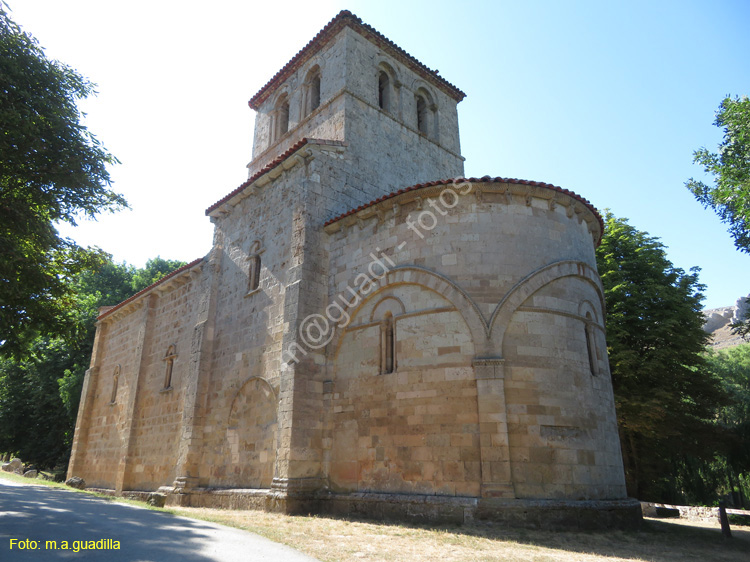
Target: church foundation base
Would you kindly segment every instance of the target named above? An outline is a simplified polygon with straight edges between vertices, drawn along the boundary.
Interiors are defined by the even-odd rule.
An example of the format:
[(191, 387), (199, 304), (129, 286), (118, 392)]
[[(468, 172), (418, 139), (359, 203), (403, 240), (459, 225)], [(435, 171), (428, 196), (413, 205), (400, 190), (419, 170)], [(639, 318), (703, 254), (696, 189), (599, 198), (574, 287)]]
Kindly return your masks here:
[(181, 493), (169, 494), (166, 505), (228, 509), (262, 510), (293, 515), (317, 514), (360, 519), (442, 524), (446, 523), (463, 524), (475, 519), (495, 522), (509, 526), (549, 530), (637, 529), (642, 521), (641, 504), (635, 499), (574, 501), (556, 500), (506, 499), (375, 493), (286, 492), (275, 489), (219, 489), (197, 488)]

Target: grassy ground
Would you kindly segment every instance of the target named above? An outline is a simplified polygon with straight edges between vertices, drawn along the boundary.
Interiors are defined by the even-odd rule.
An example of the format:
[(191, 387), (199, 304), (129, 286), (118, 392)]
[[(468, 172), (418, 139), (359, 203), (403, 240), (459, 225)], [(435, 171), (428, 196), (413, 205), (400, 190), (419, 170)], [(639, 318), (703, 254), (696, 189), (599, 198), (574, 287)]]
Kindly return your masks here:
[[(750, 528), (733, 526), (733, 539), (724, 539), (717, 524), (701, 523), (678, 520), (646, 520), (643, 529), (637, 532), (610, 531), (606, 532), (553, 532), (511, 529), (498, 525), (477, 522), (469, 525), (440, 527), (356, 521), (323, 517), (296, 517), (253, 511), (238, 511), (197, 508), (168, 508), (168, 512), (183, 516), (216, 522), (252, 531), (278, 542), (286, 544), (326, 562), (349, 561), (435, 562), (441, 560), (475, 562), (492, 561), (554, 562), (681, 561), (745, 561), (750, 555)], [(50, 484), (0, 473), (0, 477), (36, 484)]]

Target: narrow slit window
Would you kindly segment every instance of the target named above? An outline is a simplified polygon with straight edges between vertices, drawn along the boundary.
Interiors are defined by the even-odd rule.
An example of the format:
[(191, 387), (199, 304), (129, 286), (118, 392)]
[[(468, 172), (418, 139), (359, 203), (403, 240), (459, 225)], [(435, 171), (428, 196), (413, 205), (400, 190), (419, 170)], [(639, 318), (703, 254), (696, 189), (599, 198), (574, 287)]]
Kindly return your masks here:
[(168, 390), (172, 388), (172, 381), (173, 367), (176, 356), (176, 349), (174, 345), (171, 345), (168, 349), (164, 359), (166, 364), (165, 367), (165, 375), (164, 379), (163, 390)]
[(393, 316), (389, 314), (384, 318), (383, 333), (383, 374), (389, 374), (394, 372), (395, 368), (395, 333)]
[(591, 314), (587, 311), (586, 316), (587, 321), (584, 326), (584, 330), (590, 371), (591, 375), (596, 376), (598, 372), (597, 368), (596, 351), (593, 333), (592, 332), (592, 319)]
[(424, 97), (419, 94), (416, 98), (417, 124), (418, 131), (423, 134), (427, 135), (429, 131), (428, 128), (428, 112), (427, 103)]
[(380, 108), (386, 111), (390, 111), (390, 79), (388, 75), (385, 71), (380, 71), (378, 82), (378, 103)]
[(310, 113), (314, 110), (319, 107), (320, 103), (321, 85), (321, 81), (320, 74), (316, 73), (312, 78), (310, 85)]
[(284, 101), (281, 105), (279, 109), (278, 120), (278, 137), (280, 137), (286, 133), (289, 129), (289, 105), (288, 101)]
[(115, 369), (113, 373), (113, 379), (111, 397), (110, 404), (115, 404), (116, 402), (118, 388), (120, 372), (120, 366), (118, 365)]
[(251, 256), (249, 262), (248, 279), (248, 293), (256, 291), (259, 287), (261, 263), (260, 255), (256, 254)]

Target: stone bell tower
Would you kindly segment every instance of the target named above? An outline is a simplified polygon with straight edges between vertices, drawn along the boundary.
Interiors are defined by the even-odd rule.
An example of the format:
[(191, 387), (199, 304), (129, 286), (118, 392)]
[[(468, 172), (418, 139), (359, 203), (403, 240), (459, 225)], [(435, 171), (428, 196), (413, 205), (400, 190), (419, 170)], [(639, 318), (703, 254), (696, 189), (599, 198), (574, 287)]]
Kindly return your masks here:
[(256, 114), (252, 161), (247, 165), (251, 177), (304, 138), (340, 141), (346, 144), (343, 166), (353, 190), (344, 194), (336, 211), (341, 212), (398, 189), (428, 181), (463, 176), (463, 158), (460, 154), (457, 105), (466, 95), (352, 14), (344, 10), (335, 18), (265, 85), (248, 103)]

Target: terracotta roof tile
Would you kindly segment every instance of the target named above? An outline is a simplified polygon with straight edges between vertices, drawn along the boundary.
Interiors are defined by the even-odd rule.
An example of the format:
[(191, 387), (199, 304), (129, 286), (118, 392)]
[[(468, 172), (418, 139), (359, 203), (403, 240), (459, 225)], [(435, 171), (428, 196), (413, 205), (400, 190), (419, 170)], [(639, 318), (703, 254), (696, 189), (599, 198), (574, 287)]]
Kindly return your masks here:
[(358, 17), (347, 10), (343, 10), (335, 17), (310, 41), (249, 100), (249, 106), (255, 110), (267, 99), (275, 87), (285, 80), (299, 68), (334, 37), (343, 27), (348, 27), (387, 51), (409, 67), (418, 74), (434, 83), (446, 93), (459, 102), (465, 97), (465, 93), (439, 75), (437, 71), (431, 70), (372, 27), (366, 24)]
[(199, 258), (173, 271), (154, 283), (143, 289), (127, 299), (109, 309), (97, 317), (97, 320), (100, 320), (116, 311), (117, 310), (132, 302), (141, 296), (150, 291), (157, 286), (187, 270), (192, 268), (202, 262), (205, 258)]
[(279, 165), (293, 154), (306, 145), (311, 144), (327, 146), (348, 146), (345, 142), (341, 141), (309, 138), (302, 138), (287, 150), (249, 178), (234, 190), (205, 210), (205, 214), (208, 215), (217, 208), (230, 199), (241, 192), (259, 178)]

